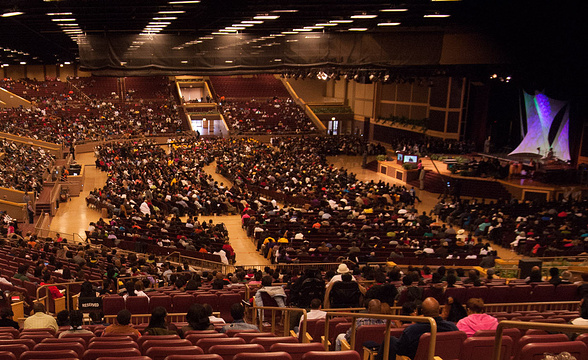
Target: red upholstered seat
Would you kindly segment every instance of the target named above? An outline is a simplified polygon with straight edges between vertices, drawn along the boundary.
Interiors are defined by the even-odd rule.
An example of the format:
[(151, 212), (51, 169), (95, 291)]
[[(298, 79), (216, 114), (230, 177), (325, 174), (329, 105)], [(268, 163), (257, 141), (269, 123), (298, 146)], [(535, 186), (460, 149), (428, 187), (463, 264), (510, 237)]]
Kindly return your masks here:
[[(467, 336), (463, 331), (452, 331), (448, 332), (437, 333), (436, 345), (435, 348), (435, 356), (439, 356), (443, 359), (455, 359), (459, 357), (460, 353), (460, 349)], [(419, 343), (415, 357), (413, 360), (427, 360), (428, 349), (431, 336), (431, 333), (426, 333), (420, 336)]]
[(578, 341), (567, 341), (563, 342), (529, 343), (522, 348), (520, 355), (519, 360), (541, 360), (545, 358), (545, 353), (556, 354), (563, 352), (568, 352), (577, 359), (588, 359), (588, 347), (584, 342)]
[(210, 353), (209, 349), (213, 346), (218, 345), (240, 345), (245, 344), (245, 340), (241, 338), (234, 337), (232, 338), (204, 338), (197, 341), (196, 346), (199, 346), (206, 353)]
[(292, 360), (292, 357), (288, 353), (284, 352), (269, 352), (267, 353), (239, 353), (234, 356), (232, 360), (255, 360), (259, 359), (278, 360)]
[(235, 355), (241, 353), (261, 353), (266, 352), (262, 345), (256, 344), (240, 344), (238, 345), (214, 345), (209, 349), (209, 353), (216, 354), (220, 355), (224, 360), (232, 360)]
[(149, 313), (150, 313), (157, 307), (161, 306), (165, 308), (168, 313), (172, 312), (172, 300), (171, 296), (167, 295), (156, 295), (158, 296), (154, 296), (150, 297), (149, 306)]
[(43, 359), (78, 359), (78, 354), (73, 350), (54, 350), (52, 351), (27, 351), (21, 354), (19, 360)]
[(136, 341), (130, 336), (125, 335), (123, 336), (116, 336), (112, 336), (94, 337), (90, 339), (88, 343), (90, 344), (94, 342), (104, 341), (108, 342), (115, 341)]
[(302, 356), (302, 360), (360, 360), (360, 354), (353, 350), (348, 351), (312, 351), (308, 352)]
[(20, 333), (19, 330), (16, 329), (12, 327), (0, 327), (0, 334), (3, 334), (8, 333), (13, 335), (13, 339), (14, 338), (18, 337)]
[(244, 333), (259, 333), (259, 330), (255, 330), (251, 329), (247, 330), (240, 330), (230, 329), (226, 331), (227, 336), (229, 337), (233, 337), (237, 334)]
[(263, 346), (265, 350), (266, 351), (270, 351), (269, 350), (273, 344), (280, 343), (298, 343), (298, 339), (294, 337), (290, 336), (285, 336), (287, 337), (257, 337), (251, 340), (252, 345), (253, 344), (259, 344)]
[(55, 343), (40, 343), (35, 345), (32, 351), (44, 351), (67, 350), (72, 350), (76, 352), (78, 358), (81, 358), (85, 350), (85, 345), (83, 345), (78, 342), (59, 342)]
[(190, 306), (194, 303), (195, 303), (195, 299), (193, 295), (187, 294), (180, 294), (182, 295), (177, 295), (173, 296), (172, 301), (172, 308), (174, 313), (187, 313), (188, 310)]
[(274, 333), (268, 332), (240, 332), (242, 333), (237, 333), (233, 336), (235, 337), (239, 337), (244, 339), (246, 343), (251, 343), (251, 342), (254, 338), (261, 337), (275, 337)]
[(37, 328), (33, 329), (23, 329), (21, 332), (21, 334), (32, 333), (42, 333), (47, 332), (53, 335), (57, 334), (56, 333), (56, 330), (52, 328)]
[(140, 337), (139, 337), (137, 341), (137, 345), (139, 346), (139, 349), (141, 349), (143, 343), (148, 340), (178, 340), (180, 339), (179, 335), (144, 335)]
[(12, 353), (18, 359), (21, 355), (21, 354), (26, 352), (29, 351), (29, 347), (23, 344), (2, 344), (0, 347), (3, 351), (6, 351)]
[(36, 343), (40, 343), (43, 339), (48, 338), (54, 338), (54, 335), (52, 335), (48, 333), (41, 334), (29, 333), (22, 333), (19, 338), (22, 339), (30, 339), (34, 341)]
[(289, 353), (293, 360), (301, 360), (304, 354), (310, 351), (323, 351), (324, 349), (323, 345), (319, 343), (277, 343), (270, 346), (270, 351), (274, 352), (279, 351), (283, 351)]
[[(83, 339), (86, 345), (90, 342), (91, 339), (95, 337), (95, 335), (93, 334), (77, 334), (67, 333), (63, 335), (62, 335), (61, 339)], [(47, 339), (43, 340), (46, 341), (46, 340)]]
[(36, 343), (33, 340), (29, 339), (8, 339), (4, 340), (0, 340), (0, 346), (7, 345), (15, 345), (17, 344), (26, 346), (28, 350), (32, 350)]
[[(509, 328), (507, 329), (503, 329), (503, 336), (508, 336), (512, 339), (513, 343), (513, 349), (515, 348), (514, 347), (518, 342), (522, 335), (520, 330), (515, 328)], [(472, 336), (477, 337), (495, 337), (496, 333), (496, 330), (479, 330)]]
[(132, 315), (133, 314), (147, 314), (149, 310), (149, 298), (145, 296), (128, 296), (125, 303), (126, 309), (130, 311)]
[(146, 355), (148, 349), (152, 347), (160, 347), (177, 348), (187, 346), (194, 346), (189, 340), (183, 339), (161, 340), (154, 339), (150, 339), (143, 342), (141, 348), (143, 355)]
[(201, 355), (170, 355), (163, 360), (223, 360), (223, 359), (220, 355), (216, 354), (205, 354)]
[(118, 349), (114, 351), (106, 349), (89, 349), (85, 351), (83, 356), (81, 360), (95, 360), (100, 357), (111, 357), (124, 358), (138, 356), (142, 356), (139, 350), (135, 348), (128, 348), (126, 349)]
[(564, 334), (546, 334), (544, 335), (528, 335), (522, 336), (516, 344), (514, 344), (514, 348), (513, 355), (515, 359), (519, 357), (521, 351), (524, 346), (531, 343), (544, 343), (548, 342), (550, 343), (561, 342), (565, 342), (570, 339)]
[[(124, 359), (126, 360), (150, 360), (152, 359), (146, 356), (131, 356), (133, 357), (128, 357)], [(95, 360), (120, 360), (120, 358), (116, 357), (100, 357)]]
[(380, 325), (363, 325), (356, 329), (355, 344), (354, 350), (359, 353), (363, 353), (363, 343), (367, 341), (373, 341), (377, 343), (383, 343), (384, 339), (384, 332), (386, 328), (385, 324)]
[[(459, 359), (462, 360), (492, 360), (493, 352), (495, 341), (495, 337), (470, 337), (463, 342)], [(512, 354), (513, 342), (511, 338), (507, 336), (503, 336), (501, 350), (501, 360), (509, 360)]]
[(98, 341), (90, 343), (87, 348), (90, 349), (121, 349), (134, 348), (139, 349), (138, 344), (131, 340), (129, 341)]
[(125, 300), (122, 296), (116, 295), (110, 295), (112, 296), (107, 296), (103, 298), (103, 309), (104, 315), (117, 315), (119, 311), (125, 309)]
[(214, 311), (218, 311), (218, 302), (219, 298), (218, 295), (210, 293), (205, 293), (207, 294), (200, 294), (196, 295), (195, 300), (196, 303), (203, 304), (210, 304)]
[(227, 322), (233, 322), (233, 319), (230, 313), (230, 308), (233, 304), (241, 302), (242, 298), (239, 293), (235, 293), (231, 294), (219, 294), (217, 305), (218, 303), (217, 309), (220, 313), (220, 317), (224, 319)]
[(72, 342), (79, 343), (86, 347), (86, 342), (83, 338), (79, 337), (63, 337), (59, 338), (47, 338), (42, 340), (41, 344), (52, 343), (65, 343)]
[(216, 333), (210, 333), (198, 334), (192, 333), (186, 336), (185, 338), (191, 342), (194, 346), (198, 341), (199, 340), (205, 338), (227, 338), (229, 337), (225, 334), (221, 333), (214, 332)]
[[(134, 342), (138, 341), (139, 336), (138, 336), (134, 333), (130, 333), (125, 335), (124, 336), (130, 337)], [(103, 333), (101, 337), (104, 338), (117, 337), (117, 338), (121, 336), (122, 335), (116, 334), (111, 334)]]
[(9, 351), (0, 351), (0, 360), (17, 360), (16, 356), (11, 352)]
[(159, 346), (155, 346), (147, 349), (145, 355), (154, 360), (164, 360), (167, 356), (172, 355), (199, 355), (203, 354), (203, 350), (196, 346), (181, 346), (177, 347)]

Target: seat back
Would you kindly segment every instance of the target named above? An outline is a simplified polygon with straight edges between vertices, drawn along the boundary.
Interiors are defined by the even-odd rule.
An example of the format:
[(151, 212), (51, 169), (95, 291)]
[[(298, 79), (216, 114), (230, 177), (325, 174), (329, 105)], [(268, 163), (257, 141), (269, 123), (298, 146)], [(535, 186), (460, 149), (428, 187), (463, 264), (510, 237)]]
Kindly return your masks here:
[(215, 345), (209, 348), (209, 353), (213, 354), (217, 354), (221, 356), (225, 360), (232, 360), (236, 354), (245, 353), (264, 353), (265, 351), (264, 346), (257, 344), (236, 344), (234, 345)]
[(347, 351), (310, 351), (306, 353), (302, 356), (302, 360), (361, 360), (359, 353), (354, 350), (349, 350)]
[(471, 286), (473, 287), (468, 287), (466, 290), (466, 299), (475, 298), (481, 298), (486, 302), (488, 295), (489, 292), (487, 287), (485, 286)]
[(203, 338), (227, 338), (229, 337), (225, 334), (221, 333), (216, 333), (196, 334), (193, 333), (186, 336), (185, 339), (189, 340), (194, 346), (198, 341), (199, 340)]
[(148, 349), (152, 347), (160, 347), (177, 348), (185, 346), (194, 346), (189, 340), (185, 339), (160, 340), (154, 339), (150, 339), (143, 342), (141, 349), (143, 355), (146, 355)]
[(42, 340), (41, 344), (52, 343), (66, 343), (70, 342), (79, 343), (86, 347), (86, 342), (83, 338), (79, 337), (63, 337), (59, 338), (47, 338)]
[(230, 329), (226, 331), (227, 336), (229, 337), (233, 337), (237, 334), (248, 333), (260, 333), (259, 330), (250, 329), (246, 330), (232, 329)]
[(33, 333), (22, 333), (19, 338), (22, 339), (30, 339), (34, 341), (36, 343), (40, 343), (43, 339), (48, 338), (54, 338), (54, 336), (48, 333), (37, 334)]
[(465, 304), (466, 300), (466, 293), (467, 289), (465, 288), (460, 288), (448, 287), (445, 292), (446, 299), (447, 298), (451, 297), (456, 300), (461, 304)]
[(196, 346), (167, 347), (167, 346), (162, 347), (160, 346), (155, 346), (147, 349), (145, 355), (154, 360), (163, 360), (169, 355), (199, 355), (203, 354), (202, 349)]
[(278, 360), (292, 360), (292, 357), (288, 353), (284, 352), (270, 352), (268, 353), (239, 353), (234, 356), (232, 360), (255, 360), (259, 359)]
[(532, 286), (530, 285), (516, 285), (510, 288), (509, 296), (506, 302), (514, 302), (512, 303), (521, 302), (526, 302), (530, 299), (532, 290)]
[(93, 334), (78, 334), (70, 333), (66, 333), (62, 335), (61, 334), (61, 339), (75, 339), (80, 338), (84, 340), (85, 344), (88, 344), (91, 339), (95, 337), (95, 335)]
[(18, 337), (20, 333), (19, 330), (16, 329), (12, 327), (0, 327), (0, 335), (7, 334), (5, 333), (12, 334), (13, 338), (14, 338)]
[(354, 350), (359, 353), (363, 353), (363, 344), (367, 341), (373, 341), (381, 344), (384, 340), (384, 332), (386, 328), (385, 323), (380, 325), (363, 325), (356, 329), (355, 342)]
[(151, 313), (155, 308), (160, 306), (165, 308), (168, 313), (172, 313), (172, 300), (171, 296), (167, 295), (159, 295), (155, 296), (151, 296), (150, 298), (149, 305), (149, 313)]
[(95, 360), (101, 357), (113, 357), (124, 358), (136, 356), (142, 356), (139, 350), (135, 348), (127, 348), (125, 349), (117, 349), (114, 351), (107, 349), (88, 349), (85, 351), (81, 360)]
[(533, 301), (543, 302), (547, 302), (555, 300), (555, 286), (552, 284), (545, 283), (547, 284), (539, 284), (534, 287), (532, 291), (532, 295)]
[(176, 313), (187, 313), (187, 312), (189, 308), (195, 301), (195, 299), (193, 295), (187, 294), (183, 294), (181, 295), (177, 295), (173, 296), (172, 300), (172, 304), (173, 312)]
[(128, 310), (133, 314), (147, 314), (149, 307), (149, 298), (145, 296), (128, 296), (125, 305), (127, 310)]
[(499, 303), (503, 302), (505, 301), (503, 300), (508, 298), (508, 294), (510, 290), (510, 287), (505, 285), (501, 285), (499, 286), (495, 286), (491, 287), (491, 291), (488, 291), (484, 300), (487, 303)]
[(85, 345), (83, 345), (78, 342), (58, 342), (54, 343), (40, 343), (35, 345), (32, 351), (43, 351), (66, 350), (72, 350), (76, 352), (78, 358), (80, 358), (85, 350)]
[(34, 333), (42, 333), (46, 332), (52, 334), (50, 335), (54, 335), (56, 334), (56, 330), (53, 328), (35, 328), (33, 329), (23, 329), (21, 332), (21, 334)]
[[(493, 360), (493, 352), (495, 341), (494, 337), (476, 337), (478, 336), (468, 338), (464, 341), (459, 358), (459, 360)], [(503, 336), (502, 341), (500, 360), (509, 360), (512, 352), (513, 342), (511, 338), (507, 336)]]
[(545, 335), (526, 335), (521, 337), (518, 342), (514, 346), (514, 351), (513, 355), (516, 360), (519, 356), (522, 349), (525, 345), (533, 343), (546, 343), (565, 342), (570, 339), (564, 334), (547, 334)]
[[(511, 338), (513, 343), (513, 349), (514, 351), (514, 347), (518, 342), (522, 335), (520, 330), (515, 328), (506, 328), (508, 329), (503, 329), (503, 336), (507, 336)], [(475, 337), (495, 337), (496, 333), (496, 330), (479, 330), (472, 336)]]
[(125, 309), (125, 300), (122, 296), (116, 295), (110, 295), (112, 296), (107, 296), (103, 298), (103, 309), (104, 315), (117, 315), (119, 311)]
[(148, 340), (178, 340), (180, 339), (179, 335), (144, 335), (140, 337), (139, 337), (137, 341), (137, 345), (139, 346), (139, 349), (141, 349), (144, 342)]
[[(461, 331), (452, 331), (450, 332), (445, 332), (437, 333), (437, 336), (435, 348), (435, 356), (441, 357), (443, 359), (458, 359), (460, 354), (460, 349), (463, 343), (467, 338), (466, 333)], [(425, 360), (427, 359), (429, 344), (431, 336), (431, 333), (426, 333), (420, 336), (419, 343), (415, 357), (413, 360)]]
[(0, 345), (0, 349), (12, 353), (17, 359), (20, 358), (21, 354), (26, 352), (30, 350), (27, 345), (14, 343), (16, 344), (4, 344)]
[(220, 317), (224, 319), (228, 323), (233, 322), (233, 319), (231, 315), (230, 310), (231, 306), (236, 303), (240, 303), (242, 299), (241, 295), (238, 293), (231, 294), (223, 294), (219, 295), (218, 300), (218, 305), (217, 309), (220, 313)]
[(165, 360), (223, 360), (223, 359), (220, 355), (216, 354), (205, 354), (201, 355), (170, 355), (165, 358)]
[(287, 352), (292, 358), (292, 360), (301, 360), (304, 354), (310, 351), (322, 351), (325, 349), (321, 343), (276, 343), (270, 346), (270, 352), (282, 351)]
[(135, 341), (131, 336), (123, 335), (125, 336), (120, 335), (118, 336), (109, 336), (95, 337), (90, 339), (88, 343), (89, 344), (93, 343), (94, 342), (102, 342), (107, 341), (105, 342), (120, 341)]
[(217, 311), (218, 307), (218, 302), (219, 298), (218, 295), (210, 293), (206, 293), (204, 294), (200, 294), (196, 295), (195, 300), (196, 303), (203, 304), (210, 304), (214, 311)]
[(89, 344), (87, 348), (90, 349), (120, 349), (135, 348), (139, 349), (138, 344), (133, 341), (96, 341), (98, 342), (93, 342)]
[(244, 339), (246, 343), (251, 343), (252, 340), (259, 337), (259, 338), (264, 337), (275, 337), (274, 333), (268, 332), (244, 332), (242, 333), (238, 333), (233, 336), (238, 337), (239, 337)]
[(286, 336), (284, 337), (257, 337), (251, 340), (252, 345), (253, 344), (259, 344), (263, 346), (265, 350), (266, 351), (270, 351), (269, 350), (273, 344), (280, 343), (298, 343), (298, 339), (294, 337), (290, 336)]
[(53, 350), (49, 351), (45, 350), (41, 351), (36, 351), (27, 351), (21, 354), (19, 359), (22, 360), (40, 359), (38, 360), (47, 359), (78, 359), (78, 354), (73, 350)]
[(203, 338), (197, 341), (196, 346), (200, 347), (206, 353), (210, 353), (209, 349), (213, 346), (218, 345), (240, 345), (245, 344), (245, 340), (241, 338), (234, 337), (232, 338)]
[(578, 286), (573, 284), (561, 284), (557, 286), (556, 285), (554, 299), (556, 301), (571, 301), (578, 300), (579, 297), (578, 292)]
[(558, 354), (562, 352), (567, 352), (577, 359), (588, 359), (588, 347), (584, 342), (578, 341), (567, 341), (563, 342), (556, 342), (534, 343), (527, 344), (522, 348), (519, 359), (522, 360), (541, 360), (545, 358), (545, 353)]
[(17, 360), (14, 354), (8, 351), (0, 351), (0, 360)]

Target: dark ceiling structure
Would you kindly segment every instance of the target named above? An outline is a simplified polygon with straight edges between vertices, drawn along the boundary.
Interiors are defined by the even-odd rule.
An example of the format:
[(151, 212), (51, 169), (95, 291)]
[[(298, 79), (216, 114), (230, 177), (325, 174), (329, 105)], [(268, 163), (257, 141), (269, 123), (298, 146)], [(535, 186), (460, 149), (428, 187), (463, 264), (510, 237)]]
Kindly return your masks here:
[[(476, 33), (493, 39), (509, 56), (505, 64), (532, 82), (564, 80), (577, 84), (585, 80), (585, 45), (586, 23), (576, 1), (476, 0), (448, 1), (414, 0), (395, 1), (371, 0), (290, 0), (200, 0), (1, 0), (0, 8), (0, 63), (5, 64), (40, 64), (79, 63), (91, 70), (108, 68), (121, 70), (163, 66), (169, 70), (199, 69), (202, 64), (197, 58), (214, 58), (215, 66), (235, 72), (246, 71), (263, 58), (265, 70), (309, 65), (337, 66), (341, 56), (332, 56), (335, 42), (355, 38), (363, 47), (376, 39), (386, 53), (386, 43), (403, 38), (414, 47), (421, 46), (421, 51), (431, 49), (431, 38), (426, 34)], [(308, 59), (309, 63), (295, 63), (302, 52), (312, 54), (314, 47), (294, 43), (296, 39), (321, 38), (323, 58)], [(379, 64), (385, 67), (423, 66), (421, 59), (415, 62), (409, 57), (401, 61)], [(147, 59), (158, 51), (158, 58), (165, 59), (162, 64)], [(348, 66), (357, 66), (356, 58), (348, 56)], [(289, 63), (275, 54), (281, 54), (294, 63)], [(346, 49), (337, 55), (351, 54)], [(355, 55), (362, 50), (353, 49)]]

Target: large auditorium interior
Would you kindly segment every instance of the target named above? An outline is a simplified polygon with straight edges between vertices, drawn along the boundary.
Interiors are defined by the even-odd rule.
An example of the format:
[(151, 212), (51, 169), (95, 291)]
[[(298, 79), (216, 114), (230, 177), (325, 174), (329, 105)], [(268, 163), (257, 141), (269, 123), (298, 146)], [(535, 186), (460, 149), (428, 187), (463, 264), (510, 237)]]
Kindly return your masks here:
[(585, 40), (588, 29), (579, 1), (517, 0), (1, 0), (0, 9), (0, 360), (300, 360), (588, 360), (588, 59)]

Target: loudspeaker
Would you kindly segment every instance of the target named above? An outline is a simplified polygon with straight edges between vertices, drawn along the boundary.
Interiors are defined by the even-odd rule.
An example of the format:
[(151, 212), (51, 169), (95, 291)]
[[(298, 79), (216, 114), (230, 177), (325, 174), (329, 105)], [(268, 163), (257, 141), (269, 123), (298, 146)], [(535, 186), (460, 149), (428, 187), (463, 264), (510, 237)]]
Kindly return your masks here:
[(520, 275), (519, 277), (520, 279), (524, 279), (530, 276), (531, 270), (534, 266), (538, 266), (540, 269), (542, 266), (542, 261), (537, 259), (520, 259), (519, 262)]

